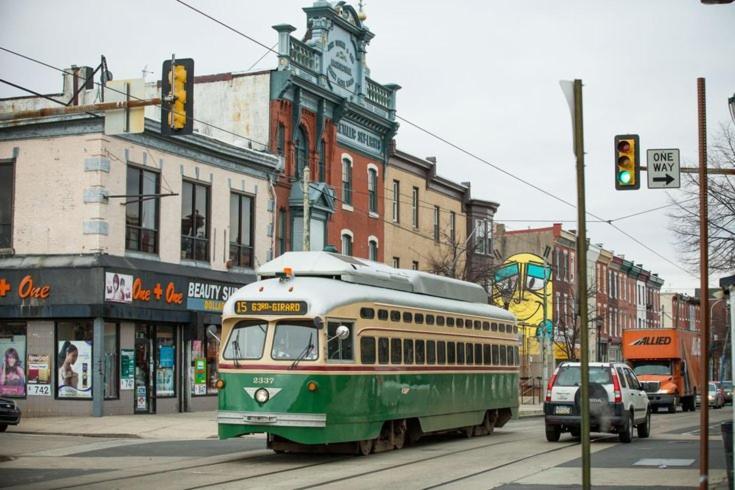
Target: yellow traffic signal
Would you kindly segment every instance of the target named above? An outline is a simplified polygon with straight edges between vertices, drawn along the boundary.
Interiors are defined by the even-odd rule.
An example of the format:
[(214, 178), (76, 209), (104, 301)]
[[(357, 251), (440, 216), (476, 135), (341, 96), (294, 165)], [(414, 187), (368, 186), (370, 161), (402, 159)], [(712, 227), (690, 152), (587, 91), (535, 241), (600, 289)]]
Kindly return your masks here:
[(638, 135), (615, 135), (615, 186), (616, 190), (636, 190), (640, 188), (640, 162), (639, 139)]
[(192, 59), (178, 59), (174, 61), (168, 60), (163, 63), (162, 96), (161, 133), (165, 135), (180, 135), (191, 134), (193, 130), (193, 91), (194, 65)]

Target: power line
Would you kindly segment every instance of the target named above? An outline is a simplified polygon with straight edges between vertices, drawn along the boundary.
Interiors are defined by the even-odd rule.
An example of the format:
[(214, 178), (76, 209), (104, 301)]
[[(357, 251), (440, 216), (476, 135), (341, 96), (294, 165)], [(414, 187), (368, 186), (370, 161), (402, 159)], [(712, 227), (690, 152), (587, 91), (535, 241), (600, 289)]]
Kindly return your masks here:
[[(474, 153), (401, 116), (396, 114), (396, 118), (444, 143), (462, 153), (491, 167), (497, 171), (530, 187), (553, 199), (573, 208), (576, 209), (576, 205), (529, 181), (506, 170), (498, 165), (494, 164)], [(688, 274), (692, 275), (691, 273), (672, 260), (667, 258), (639, 240), (612, 223), (612, 220), (607, 220), (595, 214), (588, 211), (587, 214), (602, 222), (606, 222), (616, 230), (655, 255)], [(231, 31), (277, 54), (277, 52), (259, 41), (216, 18), (188, 4), (182, 0), (175, 0), (179, 3), (209, 19)], [(357, 95), (353, 90), (345, 89), (351, 93)]]

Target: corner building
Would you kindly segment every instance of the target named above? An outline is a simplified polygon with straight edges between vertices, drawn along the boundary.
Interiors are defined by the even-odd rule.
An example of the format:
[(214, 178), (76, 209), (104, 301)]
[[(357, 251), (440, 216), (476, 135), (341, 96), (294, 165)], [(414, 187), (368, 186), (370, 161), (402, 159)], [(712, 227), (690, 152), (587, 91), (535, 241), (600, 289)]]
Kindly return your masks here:
[[(399, 125), (395, 121), (395, 102), (398, 86), (373, 81), (366, 63), (366, 49), (373, 35), (353, 8), (342, 1), (335, 4), (319, 0), (305, 9), (308, 27), (302, 40), (291, 35), (297, 29), (290, 25), (274, 25), (278, 35), (278, 69), (248, 73), (226, 73), (195, 77), (196, 119), (210, 121), (224, 131), (194, 122), (194, 130), (230, 142), (245, 142), (254, 149), (269, 151), (281, 157), (280, 171), (274, 184), (277, 216), (273, 237), (276, 255), (303, 248), (304, 186), (305, 169), (309, 167), (310, 250), (323, 250), (328, 244), (345, 254), (383, 261), (384, 211), (384, 183), (390, 143)], [(160, 117), (155, 108), (148, 108), (149, 117)], [(153, 96), (158, 88), (151, 84), (149, 95)]]

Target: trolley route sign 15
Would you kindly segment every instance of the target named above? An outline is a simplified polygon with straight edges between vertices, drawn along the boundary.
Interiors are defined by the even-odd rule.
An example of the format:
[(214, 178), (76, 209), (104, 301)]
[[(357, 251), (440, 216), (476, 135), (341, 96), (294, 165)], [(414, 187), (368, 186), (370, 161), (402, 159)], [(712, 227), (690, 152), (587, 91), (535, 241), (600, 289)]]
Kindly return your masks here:
[(306, 313), (308, 309), (306, 301), (252, 301), (240, 300), (235, 302), (234, 307), (234, 313), (239, 314), (272, 315), (302, 315)]

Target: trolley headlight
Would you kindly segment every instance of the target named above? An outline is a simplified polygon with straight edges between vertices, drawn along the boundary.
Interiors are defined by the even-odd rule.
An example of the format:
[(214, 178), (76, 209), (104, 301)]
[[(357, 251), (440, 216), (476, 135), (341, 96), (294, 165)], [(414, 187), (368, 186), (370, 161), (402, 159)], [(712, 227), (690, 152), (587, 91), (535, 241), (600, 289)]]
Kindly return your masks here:
[(221, 390), (223, 389), (225, 385), (225, 381), (224, 380), (220, 378), (221, 379), (217, 379), (215, 383), (215, 386), (217, 390)]
[(263, 388), (259, 388), (259, 389), (255, 391), (254, 397), (257, 402), (261, 404), (262, 404), (268, 401), (269, 397), (269, 393), (267, 389)]

